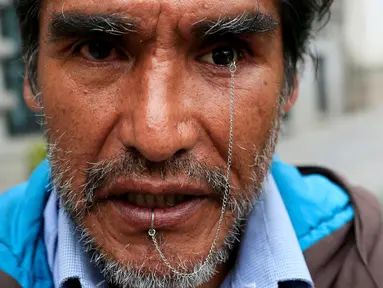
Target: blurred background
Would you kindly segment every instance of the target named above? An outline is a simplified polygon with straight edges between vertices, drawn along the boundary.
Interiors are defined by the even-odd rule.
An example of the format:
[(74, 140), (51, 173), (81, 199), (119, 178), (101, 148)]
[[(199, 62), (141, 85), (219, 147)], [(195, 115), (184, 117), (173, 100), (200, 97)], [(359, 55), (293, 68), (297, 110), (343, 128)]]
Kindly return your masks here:
[[(283, 131), (277, 148), (280, 158), (290, 163), (296, 164), (323, 165), (334, 169), (347, 177), (353, 184), (361, 184), (383, 199), (383, 170), (380, 166), (383, 162), (383, 19), (383, 0), (335, 0), (330, 21), (326, 27), (316, 33), (316, 37), (311, 44), (311, 49), (317, 56), (318, 60), (316, 66), (310, 59), (301, 67), (300, 90), (299, 100), (293, 110), (285, 117)], [(10, 0), (0, 0), (0, 192), (28, 178), (30, 172), (44, 154), (43, 141), (41, 137), (41, 129), (33, 115), (27, 109), (22, 98), (23, 75), (24, 67), (20, 57), (20, 43), (16, 16)]]

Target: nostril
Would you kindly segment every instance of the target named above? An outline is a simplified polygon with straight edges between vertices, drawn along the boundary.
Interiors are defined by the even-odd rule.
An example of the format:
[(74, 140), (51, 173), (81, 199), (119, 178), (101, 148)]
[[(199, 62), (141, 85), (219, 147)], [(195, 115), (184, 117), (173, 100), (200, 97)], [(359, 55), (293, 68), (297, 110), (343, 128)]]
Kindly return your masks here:
[(133, 157), (137, 158), (138, 157), (142, 157), (141, 153), (140, 152), (137, 148), (131, 146), (129, 147), (124, 147), (124, 151), (129, 154)]
[(183, 158), (188, 154), (188, 150), (186, 149), (180, 149), (177, 151), (167, 159), (165, 159), (161, 161), (154, 161), (146, 158), (140, 151), (140, 150), (132, 146), (128, 147), (124, 147), (124, 152), (128, 154), (132, 158), (130, 159), (134, 159), (137, 161), (141, 161), (141, 163), (145, 163), (144, 165), (148, 166), (146, 168), (153, 167), (151, 166), (156, 167), (167, 160), (175, 160)]
[(174, 158), (178, 158), (183, 156), (183, 155), (187, 153), (187, 150), (185, 149), (181, 149), (177, 151), (173, 156)]

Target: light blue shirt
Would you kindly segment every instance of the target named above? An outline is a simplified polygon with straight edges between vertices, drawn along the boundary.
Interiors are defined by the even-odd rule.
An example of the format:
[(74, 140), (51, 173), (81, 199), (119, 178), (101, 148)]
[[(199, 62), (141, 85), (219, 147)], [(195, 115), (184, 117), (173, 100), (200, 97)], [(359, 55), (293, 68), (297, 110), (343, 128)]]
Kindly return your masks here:
[[(307, 283), (307, 288), (313, 288), (312, 280), (291, 222), (286, 209), (274, 180), (270, 175), (264, 187), (262, 195), (250, 215), (246, 229), (240, 244), (239, 254), (235, 265), (226, 278), (221, 288), (278, 288), (278, 282), (297, 281)], [(67, 279), (78, 278), (83, 288), (108, 287), (99, 271), (90, 263), (89, 258), (84, 252), (75, 233), (75, 226), (63, 210), (58, 207), (56, 196), (53, 191), (49, 199), (44, 212), (45, 225), (44, 230), (44, 235), (48, 258), (48, 262), (53, 276), (55, 287), (65, 287)]]

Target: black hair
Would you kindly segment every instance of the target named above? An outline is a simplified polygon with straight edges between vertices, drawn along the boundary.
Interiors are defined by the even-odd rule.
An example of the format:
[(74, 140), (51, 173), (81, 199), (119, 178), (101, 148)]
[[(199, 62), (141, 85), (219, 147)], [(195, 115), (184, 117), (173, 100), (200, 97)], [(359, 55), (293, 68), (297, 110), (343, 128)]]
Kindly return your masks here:
[[(330, 6), (334, 0), (275, 0), (280, 2), (280, 16), (282, 27), (284, 51), (285, 71), (287, 94), (293, 86), (293, 79), (297, 72), (298, 63), (302, 61), (304, 56), (308, 51), (308, 43), (312, 35), (313, 25), (330, 16)], [(28, 69), (28, 77), (33, 93), (38, 93), (37, 78), (37, 66), (39, 47), (39, 22), (40, 0), (16, 0), (16, 8), (20, 26), (22, 42), (22, 53)]]
[(313, 27), (315, 24), (324, 26), (323, 23), (326, 25), (330, 17), (330, 7), (334, 0), (278, 0), (281, 2), (280, 7), (280, 11), (282, 26), (282, 33), (284, 49), (285, 73), (288, 95), (293, 85), (293, 77), (296, 76), (298, 63), (303, 61), (303, 57), (308, 53), (308, 44), (313, 32)]

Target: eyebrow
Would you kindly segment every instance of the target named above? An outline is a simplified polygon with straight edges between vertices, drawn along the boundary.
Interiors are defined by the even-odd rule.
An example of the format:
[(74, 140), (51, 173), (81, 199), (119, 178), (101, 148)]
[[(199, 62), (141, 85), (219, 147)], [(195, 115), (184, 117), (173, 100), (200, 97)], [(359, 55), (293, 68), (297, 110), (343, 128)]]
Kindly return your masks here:
[(274, 32), (280, 22), (269, 14), (260, 12), (261, 11), (256, 11), (252, 13), (245, 12), (235, 17), (221, 17), (216, 20), (209, 20), (205, 19), (198, 22), (194, 24), (192, 30), (192, 34), (196, 37), (200, 38), (204, 38), (208, 36), (224, 36), (229, 35), (252, 34), (256, 33), (257, 34), (266, 33), (268, 34)]
[(64, 13), (54, 13), (48, 28), (48, 35), (50, 42), (53, 42), (65, 39), (79, 37), (77, 38), (87, 37), (91, 34), (105, 34), (111, 36), (118, 37), (127, 34), (137, 32), (137, 26), (135, 22), (131, 20), (116, 14), (92, 14), (92, 15), (75, 12), (68, 12)]
[[(88, 37), (93, 34), (103, 34), (116, 37), (122, 36), (131, 33), (137, 33), (138, 26), (136, 22), (126, 17), (115, 14), (88, 14), (70, 11), (63, 13), (53, 13), (51, 22), (48, 27), (48, 38), (49, 42), (54, 42), (70, 38), (83, 38)], [(235, 35), (251, 33), (272, 33), (277, 27), (279, 22), (270, 15), (259, 11), (252, 12), (254, 13), (245, 12), (235, 17), (221, 17), (215, 20), (204, 19), (193, 24), (191, 30), (191, 34), (197, 38), (204, 38), (208, 36), (218, 36)]]

